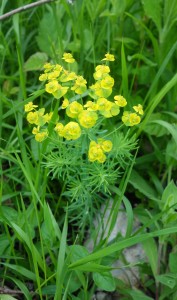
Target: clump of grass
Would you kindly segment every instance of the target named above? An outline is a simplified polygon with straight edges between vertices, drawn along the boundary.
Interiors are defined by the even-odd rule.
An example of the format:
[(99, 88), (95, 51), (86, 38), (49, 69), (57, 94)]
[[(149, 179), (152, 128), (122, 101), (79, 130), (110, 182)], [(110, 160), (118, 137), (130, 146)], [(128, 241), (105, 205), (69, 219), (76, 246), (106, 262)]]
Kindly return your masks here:
[[(109, 291), (118, 291), (122, 299), (176, 299), (176, 161), (176, 86), (177, 78), (175, 73), (176, 59), (175, 53), (177, 44), (175, 39), (176, 1), (155, 2), (149, 0), (136, 3), (131, 1), (74, 1), (73, 6), (63, 0), (24, 12), (0, 23), (0, 67), (1, 71), (0, 130), (0, 177), (0, 231), (1, 285), (4, 299), (11, 296), (16, 299), (91, 299), (96, 288)], [(100, 59), (106, 53), (113, 53), (116, 58), (115, 62), (110, 62), (111, 76), (115, 81), (110, 95), (103, 98), (115, 104), (114, 96), (123, 95), (130, 107), (118, 108), (122, 111), (116, 116), (108, 118), (99, 110), (94, 111), (98, 116), (95, 124), (89, 128), (84, 128), (84, 118), (72, 118), (72, 103), (77, 101), (86, 111), (90, 106), (84, 107), (88, 100), (98, 104), (98, 98), (94, 96), (96, 90), (88, 88), (93, 84), (93, 74)], [(76, 60), (70, 67), (69, 73), (74, 72), (84, 77), (88, 84), (81, 85), (82, 93), (78, 94), (71, 90), (76, 81), (61, 83), (63, 93), (68, 86), (67, 93), (58, 99), (54, 99), (55, 95), (46, 92), (42, 81), (39, 85), (38, 77), (46, 60), (54, 66), (63, 64), (62, 56), (64, 52), (72, 53)], [(122, 258), (122, 251), (141, 242), (144, 248), (148, 261), (140, 262), (139, 267), (140, 272), (139, 285), (135, 290), (111, 275), (112, 266), (110, 262)], [(100, 207), (103, 203), (108, 207), (109, 199), (113, 204), (109, 218), (108, 236), (96, 243), (99, 228), (94, 228), (93, 221), (94, 216), (100, 213)], [(141, 104), (145, 107), (144, 119), (139, 125), (127, 127), (122, 123), (123, 110), (128, 110)], [(126, 237), (118, 235), (110, 245), (108, 240), (116, 221), (123, 200), (127, 217)], [(34, 124), (35, 129), (31, 138), (31, 129), (24, 117), (24, 104), (28, 107), (31, 102), (39, 108), (33, 107), (41, 123)], [(94, 162), (92, 155), (96, 145), (102, 149), (100, 138), (111, 142), (113, 146), (109, 152), (101, 151)], [(92, 254), (83, 245), (88, 233), (88, 227), (96, 242)], [(77, 123), (78, 132), (72, 131), (68, 134), (66, 125), (71, 121)], [(3, 0), (0, 13), (16, 8)], [(133, 222), (135, 215), (142, 225), (135, 233), (133, 230)], [(70, 100), (66, 108), (62, 108), (64, 97)], [(22, 1), (17, 1), (15, 5), (20, 6)], [(104, 212), (100, 217), (103, 224)], [(77, 139), (66, 139), (72, 136)], [(92, 123), (95, 121), (92, 113)], [(127, 268), (132, 266), (125, 264)]]

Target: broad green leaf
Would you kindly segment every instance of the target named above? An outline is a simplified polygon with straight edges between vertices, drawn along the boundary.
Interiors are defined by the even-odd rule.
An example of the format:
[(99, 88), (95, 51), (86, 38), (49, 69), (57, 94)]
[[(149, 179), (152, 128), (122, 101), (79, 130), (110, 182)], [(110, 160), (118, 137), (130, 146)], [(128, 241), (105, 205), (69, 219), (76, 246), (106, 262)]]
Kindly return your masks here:
[[(165, 95), (177, 84), (177, 74), (175, 74), (170, 81), (168, 81), (166, 85), (160, 90), (158, 94), (153, 97), (149, 103), (147, 110), (145, 112), (145, 117), (140, 126), (137, 134), (136, 137), (138, 137), (141, 133), (144, 130), (145, 126), (149, 120), (154, 110), (157, 106), (162, 100)], [(177, 47), (177, 42), (176, 45)]]
[[(1, 212), (7, 220), (12, 221), (12, 222), (17, 220), (19, 220), (17, 219), (21, 217), (19, 212), (19, 215), (18, 212), (13, 208), (9, 206), (4, 206), (6, 205), (2, 206), (1, 207)], [(0, 217), (0, 222), (1, 220), (1, 215)]]
[(5, 251), (9, 245), (9, 240), (7, 235), (5, 234), (1, 234), (0, 237), (0, 246), (1, 244), (0, 249), (0, 256), (2, 259), (2, 256)]
[(135, 289), (130, 290), (126, 291), (128, 295), (129, 294), (132, 298), (134, 300), (152, 300), (154, 299), (150, 297), (145, 295), (142, 291)]
[(30, 241), (29, 237), (26, 232), (25, 232), (16, 224), (12, 222), (11, 221), (11, 225), (13, 229), (17, 235), (17, 236), (19, 239), (20, 240), (26, 244), (31, 252), (32, 257), (36, 260), (41, 268), (42, 269), (44, 268), (42, 258), (40, 254), (34, 244), (32, 244), (32, 241)]
[(158, 120), (164, 118), (162, 114), (158, 113), (153, 113), (150, 117), (150, 118), (144, 129), (144, 131), (150, 135), (153, 135), (157, 137), (162, 137), (160, 136), (166, 135), (168, 134), (168, 130), (163, 126), (160, 126), (162, 125), (155, 122)]
[(93, 279), (97, 287), (104, 291), (114, 291), (116, 288), (115, 280), (111, 274), (110, 272), (105, 272), (101, 273), (93, 273)]
[(42, 288), (42, 294), (45, 295), (50, 295), (50, 296), (55, 294), (56, 290), (56, 285), (49, 285)]
[(80, 245), (72, 245), (71, 247), (70, 245), (71, 257), (71, 261), (73, 262), (88, 255), (89, 254), (88, 250), (84, 247)]
[(57, 50), (57, 35), (58, 33), (56, 29), (56, 25), (54, 16), (52, 12), (53, 11), (51, 11), (44, 14), (42, 19), (40, 22), (38, 33), (37, 40), (38, 45), (41, 51), (46, 53), (51, 57), (53, 54), (53, 49), (56, 48), (55, 51)]
[(73, 272), (71, 273), (67, 273), (65, 278), (65, 282), (67, 283), (65, 290), (66, 293), (66, 288), (68, 288), (68, 292), (71, 293), (72, 293), (79, 289), (80, 287), (81, 289), (82, 283), (78, 277), (77, 274), (77, 272)]
[[(162, 217), (162, 221), (166, 224), (176, 221), (177, 217), (177, 213), (175, 209), (177, 206), (177, 188), (173, 181), (171, 181), (165, 189), (162, 195), (162, 202), (161, 200), (162, 206), (162, 211), (165, 211)], [(160, 205), (161, 207), (161, 204)]]
[(160, 32), (161, 29), (161, 21), (162, 11), (161, 4), (161, 0), (141, 0), (143, 5), (144, 9), (146, 15), (153, 20), (157, 27)]
[(158, 262), (158, 253), (157, 246), (153, 238), (151, 238), (147, 240), (142, 243), (144, 249), (149, 261), (152, 271), (154, 276), (157, 275)]
[(164, 205), (164, 209), (166, 209), (166, 208), (171, 206), (177, 204), (177, 187), (172, 180), (167, 186), (164, 191), (162, 197), (162, 202)]
[(125, 0), (119, 1), (115, 0), (111, 0), (112, 6), (112, 13), (117, 17), (123, 15), (124, 12), (126, 8), (127, 1)]
[(172, 140), (168, 142), (166, 149), (165, 157), (167, 166), (169, 167), (171, 166), (175, 167), (177, 164), (177, 147), (175, 142), (174, 139), (170, 139)]
[(175, 275), (170, 273), (168, 274), (164, 274), (156, 276), (156, 280), (164, 285), (165, 285), (172, 289), (176, 286), (177, 282), (177, 275)]
[(129, 179), (129, 183), (136, 189), (140, 191), (142, 194), (151, 199), (157, 200), (157, 196), (155, 191), (145, 179), (141, 176), (134, 170), (133, 169)]
[(175, 124), (171, 124), (165, 121), (161, 120), (156, 120), (152, 122), (159, 124), (168, 130), (169, 134), (170, 132), (176, 144), (177, 147), (177, 125)]
[(17, 300), (17, 298), (15, 298), (9, 295), (1, 294), (0, 299), (1, 300)]
[(48, 58), (47, 54), (43, 52), (36, 52), (35, 54), (31, 55), (25, 63), (24, 66), (25, 71), (31, 71), (40, 70), (42, 69), (44, 64), (47, 62)]
[(177, 252), (171, 252), (169, 256), (169, 264), (170, 272), (177, 274)]
[(52, 247), (54, 243), (55, 243), (57, 238), (60, 239), (61, 234), (59, 228), (53, 215), (48, 204), (44, 203), (44, 221), (41, 228), (41, 231), (44, 243), (51, 247)]

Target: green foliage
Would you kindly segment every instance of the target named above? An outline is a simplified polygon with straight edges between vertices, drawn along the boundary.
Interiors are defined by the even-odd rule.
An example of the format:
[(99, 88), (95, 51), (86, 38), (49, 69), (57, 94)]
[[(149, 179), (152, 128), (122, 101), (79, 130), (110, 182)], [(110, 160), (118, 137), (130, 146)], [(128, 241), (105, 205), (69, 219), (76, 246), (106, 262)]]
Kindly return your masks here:
[[(176, 228), (177, 170), (176, 100), (177, 96), (176, 53), (177, 45), (176, 38), (177, 0), (152, 1), (148, 0), (135, 1), (129, 0), (101, 0), (87, 1), (75, 0), (72, 6), (66, 0), (62, 0), (32, 8), (0, 22), (0, 193), (0, 283), (2, 300), (27, 299), (57, 299), (90, 300), (97, 289), (118, 292), (121, 299), (142, 299), (177, 300)], [(142, 103), (145, 109), (144, 121), (138, 127), (138, 134), (135, 127), (128, 130), (120, 126), (120, 122), (116, 118), (103, 122), (101, 135), (112, 139), (114, 147), (104, 164), (87, 162), (85, 156), (89, 143), (83, 138), (80, 143), (72, 141), (63, 142), (52, 134), (59, 104), (46, 94), (38, 79), (43, 62), (60, 63), (64, 52), (71, 52), (78, 62), (73, 67), (75, 72), (86, 77), (89, 87), (93, 82), (93, 70), (107, 51), (114, 54), (117, 62), (112, 64), (111, 75), (115, 80), (112, 96), (120, 93), (125, 96), (130, 107)], [(42, 145), (31, 139), (31, 128), (26, 123), (23, 111), (24, 105), (34, 100), (40, 107), (56, 109), (50, 128), (50, 138)], [(133, 272), (135, 265), (139, 272), (136, 288), (112, 276), (112, 263), (120, 259), (124, 267), (119, 267), (119, 271), (129, 269)], [(124, 253), (140, 242), (145, 251), (145, 260), (131, 263), (125, 261)], [(124, 237), (119, 232), (112, 238), (117, 218), (124, 210), (127, 219)], [(3, 0), (0, 9), (0, 15), (25, 4), (21, 0), (12, 1)], [(93, 239), (93, 245), (90, 252), (85, 245), (86, 238)], [(81, 96), (83, 101), (89, 97), (87, 93)], [(8, 289), (18, 292), (13, 294), (7, 294)], [(140, 221), (140, 226), (135, 226), (134, 220)], [(76, 95), (72, 100), (81, 101)], [(34, 2), (29, 0), (26, 4)]]

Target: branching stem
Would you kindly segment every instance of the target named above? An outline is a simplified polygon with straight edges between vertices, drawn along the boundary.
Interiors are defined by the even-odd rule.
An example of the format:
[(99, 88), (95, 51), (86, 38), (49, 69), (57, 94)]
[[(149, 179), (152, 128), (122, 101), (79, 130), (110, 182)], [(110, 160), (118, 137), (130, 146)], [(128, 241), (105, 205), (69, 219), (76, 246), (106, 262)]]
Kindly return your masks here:
[(38, 1), (37, 1), (33, 3), (22, 6), (9, 12), (4, 14), (1, 16), (0, 17), (0, 21), (1, 21), (14, 15), (15, 14), (22, 12), (35, 7), (38, 6), (42, 5), (47, 3), (57, 1), (55, 0), (40, 0)]

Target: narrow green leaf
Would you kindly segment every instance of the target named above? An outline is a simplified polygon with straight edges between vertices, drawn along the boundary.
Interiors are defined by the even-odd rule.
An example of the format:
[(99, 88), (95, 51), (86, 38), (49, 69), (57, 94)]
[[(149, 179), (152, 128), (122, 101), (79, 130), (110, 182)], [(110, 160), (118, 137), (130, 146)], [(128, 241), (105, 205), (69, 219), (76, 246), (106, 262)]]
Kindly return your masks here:
[(125, 98), (128, 96), (128, 73), (126, 61), (124, 46), (123, 42), (122, 41), (121, 54), (121, 59), (122, 75), (122, 86), (123, 94)]
[(177, 232), (177, 227), (171, 227), (164, 229), (155, 231), (150, 233), (146, 233), (128, 238), (118, 242), (106, 247), (105, 248), (92, 253), (88, 255), (88, 256), (77, 261), (76, 262), (69, 265), (69, 268), (78, 268), (76, 267), (84, 264), (101, 258), (109, 255), (115, 252), (126, 248), (142, 242), (148, 239), (149, 238), (160, 236), (168, 235)]
[(21, 266), (7, 263), (0, 263), (3, 265), (7, 267), (12, 270), (13, 270), (18, 273), (27, 278), (31, 280), (36, 281), (36, 275), (32, 272), (25, 268)]
[(101, 272), (110, 271), (115, 268), (111, 267), (109, 267), (107, 266), (101, 265), (94, 263), (89, 263), (82, 265), (77, 268), (77, 270), (85, 272)]
[(63, 284), (64, 276), (65, 272), (64, 267), (65, 258), (67, 242), (67, 227), (68, 229), (67, 220), (67, 213), (66, 213), (64, 225), (61, 237), (60, 246), (58, 257), (57, 267), (56, 276), (56, 291), (55, 295), (54, 300), (59, 300), (61, 299)]
[(23, 293), (26, 298), (25, 300), (32, 300), (32, 296), (24, 283), (18, 279), (17, 279), (14, 277), (7, 276), (5, 277), (13, 281), (20, 289)]

